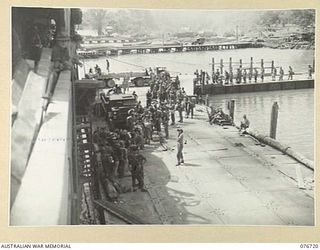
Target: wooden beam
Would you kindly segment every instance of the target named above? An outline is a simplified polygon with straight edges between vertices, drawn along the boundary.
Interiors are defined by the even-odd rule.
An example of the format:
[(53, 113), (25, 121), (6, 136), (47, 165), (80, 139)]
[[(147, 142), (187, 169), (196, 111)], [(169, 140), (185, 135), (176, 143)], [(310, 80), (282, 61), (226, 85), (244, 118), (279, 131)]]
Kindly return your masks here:
[(94, 200), (94, 203), (100, 206), (101, 207), (124, 221), (129, 224), (148, 224), (147, 222), (142, 220), (142, 219), (126, 210), (108, 201), (104, 200)]

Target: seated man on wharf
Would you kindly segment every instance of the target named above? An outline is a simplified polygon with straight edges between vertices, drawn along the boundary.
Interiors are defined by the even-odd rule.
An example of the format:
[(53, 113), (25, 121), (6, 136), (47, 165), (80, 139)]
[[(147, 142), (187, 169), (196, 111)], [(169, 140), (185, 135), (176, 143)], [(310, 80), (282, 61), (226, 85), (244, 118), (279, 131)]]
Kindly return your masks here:
[(248, 119), (247, 118), (246, 114), (244, 115), (243, 116), (243, 121), (242, 119), (239, 130), (240, 134), (243, 129), (244, 131), (242, 133), (243, 134), (247, 133), (246, 129), (249, 128), (250, 123)]

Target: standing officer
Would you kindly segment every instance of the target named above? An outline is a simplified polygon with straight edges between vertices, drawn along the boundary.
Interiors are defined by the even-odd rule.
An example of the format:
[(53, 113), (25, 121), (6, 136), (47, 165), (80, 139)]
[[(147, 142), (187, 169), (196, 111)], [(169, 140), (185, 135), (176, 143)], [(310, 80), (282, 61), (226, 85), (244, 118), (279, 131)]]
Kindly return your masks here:
[(177, 144), (177, 157), (178, 163), (175, 165), (178, 166), (184, 163), (183, 154), (183, 142), (184, 144), (183, 130), (181, 129), (177, 129), (178, 133)]

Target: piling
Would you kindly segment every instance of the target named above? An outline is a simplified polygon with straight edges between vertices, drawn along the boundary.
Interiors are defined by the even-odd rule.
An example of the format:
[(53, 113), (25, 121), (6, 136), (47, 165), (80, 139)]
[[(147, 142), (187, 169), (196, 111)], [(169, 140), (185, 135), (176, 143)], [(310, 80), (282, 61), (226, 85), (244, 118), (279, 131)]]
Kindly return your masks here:
[(272, 107), (271, 115), (270, 130), (270, 137), (274, 139), (276, 139), (277, 122), (278, 117), (278, 113), (279, 107), (277, 102), (274, 102), (274, 103)]
[(271, 75), (273, 73), (274, 69), (274, 61), (272, 59), (271, 64)]
[(222, 76), (223, 73), (223, 59), (221, 59), (220, 62), (220, 72)]
[(212, 59), (212, 75), (213, 77), (215, 73), (214, 69), (215, 71), (215, 65), (214, 56)]
[(239, 68), (242, 69), (242, 59), (240, 59)]
[(232, 57), (230, 57), (229, 60), (229, 72), (233, 71), (232, 70)]
[(250, 60), (250, 69), (249, 80), (251, 81), (252, 76), (253, 72), (253, 57), (251, 57)]
[(210, 107), (209, 106), (209, 95), (207, 93), (206, 98), (206, 106)]
[(233, 122), (234, 120), (234, 116), (235, 104), (235, 100), (231, 100), (230, 103), (230, 110), (229, 108), (230, 113), (229, 113), (232, 120)]

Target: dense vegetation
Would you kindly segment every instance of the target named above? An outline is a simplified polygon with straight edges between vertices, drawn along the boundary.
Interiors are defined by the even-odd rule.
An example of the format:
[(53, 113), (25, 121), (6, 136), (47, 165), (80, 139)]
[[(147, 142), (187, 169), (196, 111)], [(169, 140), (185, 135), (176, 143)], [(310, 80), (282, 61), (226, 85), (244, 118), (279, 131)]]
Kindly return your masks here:
[(294, 24), (303, 28), (315, 24), (315, 11), (310, 9), (300, 10), (285, 10), (263, 11), (221, 11), (217, 12), (203, 11), (181, 11), (169, 10), (171, 11), (156, 10), (152, 11), (148, 10), (124, 9), (87, 9), (83, 11), (83, 26), (88, 29), (98, 30), (98, 34), (103, 34), (105, 27), (110, 25), (113, 29), (113, 32), (120, 34), (127, 34), (139, 36), (147, 34), (171, 32), (172, 33), (182, 31), (182, 27), (187, 27), (189, 31), (208, 31), (222, 34), (233, 33), (236, 25), (239, 25), (240, 30), (244, 31), (259, 26), (265, 27), (277, 25), (281, 26), (285, 26), (289, 24)]

